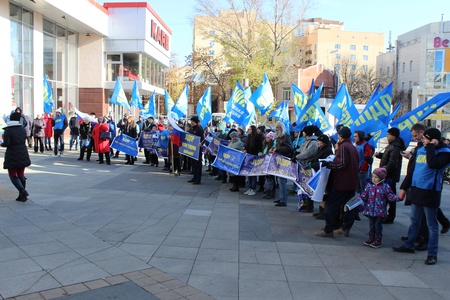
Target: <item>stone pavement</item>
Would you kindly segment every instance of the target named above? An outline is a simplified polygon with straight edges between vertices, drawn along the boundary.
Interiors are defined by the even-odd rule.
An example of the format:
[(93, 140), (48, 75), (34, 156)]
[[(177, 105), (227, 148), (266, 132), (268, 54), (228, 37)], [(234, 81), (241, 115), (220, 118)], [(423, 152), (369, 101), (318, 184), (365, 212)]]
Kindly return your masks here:
[[(76, 160), (78, 153), (67, 151), (63, 157), (53, 157), (49, 154), (31, 154), (32, 166), (27, 169), (29, 201), (25, 203), (14, 201), (17, 195), (4, 169), (0, 172), (0, 299), (247, 299), (450, 299), (450, 286), (448, 282), (450, 267), (450, 240), (448, 235), (441, 235), (438, 262), (435, 266), (424, 266), (426, 253), (405, 254), (392, 252), (391, 247), (401, 245), (399, 237), (407, 233), (409, 208), (400, 203), (395, 224), (384, 226), (383, 248), (372, 249), (362, 245), (368, 231), (368, 221), (364, 218), (356, 223), (349, 238), (316, 238), (313, 233), (323, 227), (323, 221), (316, 220), (306, 213), (297, 213), (296, 197), (291, 197), (287, 207), (275, 207), (271, 200), (262, 199), (262, 195), (252, 196), (229, 192), (230, 184), (223, 184), (204, 174), (201, 186), (189, 184), (190, 175), (174, 177), (158, 168), (143, 164), (140, 156), (134, 166), (125, 165), (123, 158), (112, 160), (112, 165), (99, 165), (94, 155), (91, 162)], [(450, 186), (444, 186), (442, 209), (450, 215)], [(4, 149), (0, 149), (0, 156), (3, 160)]]

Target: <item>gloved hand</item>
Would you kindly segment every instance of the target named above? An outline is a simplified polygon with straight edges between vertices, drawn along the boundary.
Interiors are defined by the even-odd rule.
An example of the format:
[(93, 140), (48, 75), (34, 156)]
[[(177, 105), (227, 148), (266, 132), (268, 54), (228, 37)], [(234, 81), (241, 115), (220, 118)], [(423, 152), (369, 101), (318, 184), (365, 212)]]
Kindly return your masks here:
[(331, 168), (330, 167), (331, 162), (327, 161), (322, 161), (321, 163), (321, 167)]
[(296, 162), (297, 160), (295, 156), (291, 158), (291, 162)]

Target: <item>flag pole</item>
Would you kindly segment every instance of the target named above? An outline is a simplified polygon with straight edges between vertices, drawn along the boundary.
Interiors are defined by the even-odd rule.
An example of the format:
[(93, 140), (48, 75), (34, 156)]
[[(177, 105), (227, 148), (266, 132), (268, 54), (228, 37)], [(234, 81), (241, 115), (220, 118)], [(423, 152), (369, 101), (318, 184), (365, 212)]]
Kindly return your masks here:
[(175, 165), (174, 160), (173, 145), (173, 141), (171, 141), (171, 138), (169, 134), (170, 143), (171, 151), (171, 155), (172, 171), (172, 175), (175, 176), (176, 176), (175, 173)]

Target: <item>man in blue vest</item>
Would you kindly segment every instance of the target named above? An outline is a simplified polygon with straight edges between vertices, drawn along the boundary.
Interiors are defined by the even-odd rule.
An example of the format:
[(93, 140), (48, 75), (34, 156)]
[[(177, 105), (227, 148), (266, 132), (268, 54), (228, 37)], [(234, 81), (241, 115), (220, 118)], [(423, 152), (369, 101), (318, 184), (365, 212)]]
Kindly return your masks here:
[(407, 253), (414, 253), (415, 240), (419, 230), (422, 218), (422, 214), (425, 213), (429, 233), (428, 244), (428, 255), (425, 264), (430, 265), (434, 265), (437, 261), (439, 235), (439, 231), (437, 216), (440, 203), (443, 185), (443, 173), (445, 169), (450, 163), (450, 149), (444, 144), (440, 142), (441, 134), (439, 130), (435, 128), (431, 128), (424, 131), (422, 141), (424, 145), (417, 150), (417, 154), (410, 159), (407, 175), (402, 183), (397, 198), (402, 199), (405, 197), (407, 188), (411, 188), (410, 200), (411, 202), (410, 224), (407, 239), (401, 247), (393, 247), (393, 251)]
[[(54, 156), (58, 156), (58, 150), (60, 151), (59, 156), (63, 155), (64, 149), (64, 132), (65, 130), (68, 126), (68, 122), (65, 114), (63, 114), (61, 109), (58, 109), (55, 111), (56, 115), (51, 123), (53, 123), (54, 137)], [(58, 146), (58, 142), (59, 140), (59, 144)]]

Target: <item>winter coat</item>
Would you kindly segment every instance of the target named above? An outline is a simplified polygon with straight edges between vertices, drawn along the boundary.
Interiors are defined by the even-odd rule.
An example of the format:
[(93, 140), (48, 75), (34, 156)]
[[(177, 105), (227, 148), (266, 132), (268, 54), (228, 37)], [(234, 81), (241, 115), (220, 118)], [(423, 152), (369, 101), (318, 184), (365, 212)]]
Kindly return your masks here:
[(47, 138), (51, 138), (53, 135), (53, 131), (52, 126), (53, 128), (52, 122), (53, 124), (53, 119), (51, 115), (45, 115), (44, 118), (45, 124), (46, 122), (45, 133), (45, 137)]
[(30, 156), (29, 158), (28, 149), (25, 144), (26, 138), (26, 132), (20, 123), (20, 121), (9, 121), (4, 129), (3, 137), (3, 141), (1, 144), (2, 147), (6, 147), (3, 166), (4, 169), (15, 169), (24, 168), (31, 165)]
[(345, 139), (337, 144), (338, 146), (334, 160), (329, 164), (329, 167), (332, 171), (330, 175), (333, 183), (333, 189), (339, 191), (356, 191), (358, 183), (359, 163), (359, 156), (357, 151), (355, 147), (349, 139)]
[[(244, 148), (245, 149), (247, 153), (254, 155), (258, 155), (258, 153), (262, 151), (262, 146), (264, 138), (260, 135), (255, 132), (247, 136), (246, 142)], [(256, 134), (256, 138), (253, 140), (253, 134)]]
[(102, 132), (108, 132), (109, 130), (109, 124), (107, 123), (96, 124), (92, 131), (92, 135), (94, 142), (94, 148), (96, 153), (106, 153), (110, 152), (110, 140), (107, 138), (102, 139), (100, 136)]
[(32, 132), (34, 137), (45, 137), (45, 134), (46, 124), (44, 119), (36, 119), (38, 118), (34, 119), (32, 127)]
[(276, 137), (274, 144), (275, 145), (276, 153), (277, 153), (286, 157), (290, 157), (292, 153), (292, 142), (291, 138), (289, 134), (284, 134), (284, 135), (280, 137)]
[(87, 123), (83, 122), (80, 125), (80, 139), (83, 140), (87, 139), (91, 139), (92, 135), (93, 126), (91, 122)]
[(320, 167), (319, 159), (324, 159), (333, 154), (333, 151), (330, 144), (325, 144), (325, 145), (319, 148), (317, 154), (310, 160), (311, 164), (311, 167), (316, 171), (318, 171)]
[(22, 119), (22, 117), (24, 118), (26, 125), (24, 126), (26, 133), (27, 137), (32, 137), (33, 135), (32, 129), (31, 126), (32, 128), (32, 123), (33, 123), (29, 116), (22, 116), (21, 119)]
[(407, 150), (404, 142), (402, 138), (397, 138), (391, 142), (386, 148), (384, 153), (381, 153), (375, 156), (380, 159), (379, 167), (383, 167), (387, 169), (387, 174), (386, 178), (390, 179), (394, 182), (399, 182), (402, 166), (402, 157), (400, 152)]
[[(408, 166), (408, 171), (399, 189), (406, 190), (411, 187), (411, 193), (408, 194), (409, 200), (414, 204), (429, 207), (438, 207), (440, 206), (442, 190), (436, 190), (424, 189), (422, 184), (418, 187), (413, 185), (413, 176), (416, 171), (416, 160), (420, 151), (421, 147), (418, 148), (410, 159)], [(436, 146), (431, 143), (425, 147), (426, 159), (426, 163), (429, 168), (438, 170), (443, 168), (450, 163), (450, 153), (446, 152), (437, 152), (438, 149), (447, 147), (441, 142)], [(442, 187), (443, 176), (439, 178), (429, 179), (432, 180), (440, 180), (439, 184)], [(420, 160), (424, 160), (421, 156)]]
[(76, 116), (72, 116), (69, 121), (69, 122), (70, 135), (78, 136), (79, 134), (79, 125), (78, 120)]
[(390, 187), (387, 183), (383, 182), (376, 184), (372, 182), (368, 182), (364, 190), (361, 194), (359, 198), (363, 200), (364, 204), (364, 215), (370, 217), (385, 218), (387, 215), (387, 208), (386, 210), (387, 201), (393, 202), (398, 201), (398, 199)]
[(302, 144), (298, 150), (299, 154), (296, 155), (296, 160), (303, 166), (308, 164), (311, 160), (317, 154), (318, 150), (317, 137), (313, 135), (314, 136), (309, 136)]

